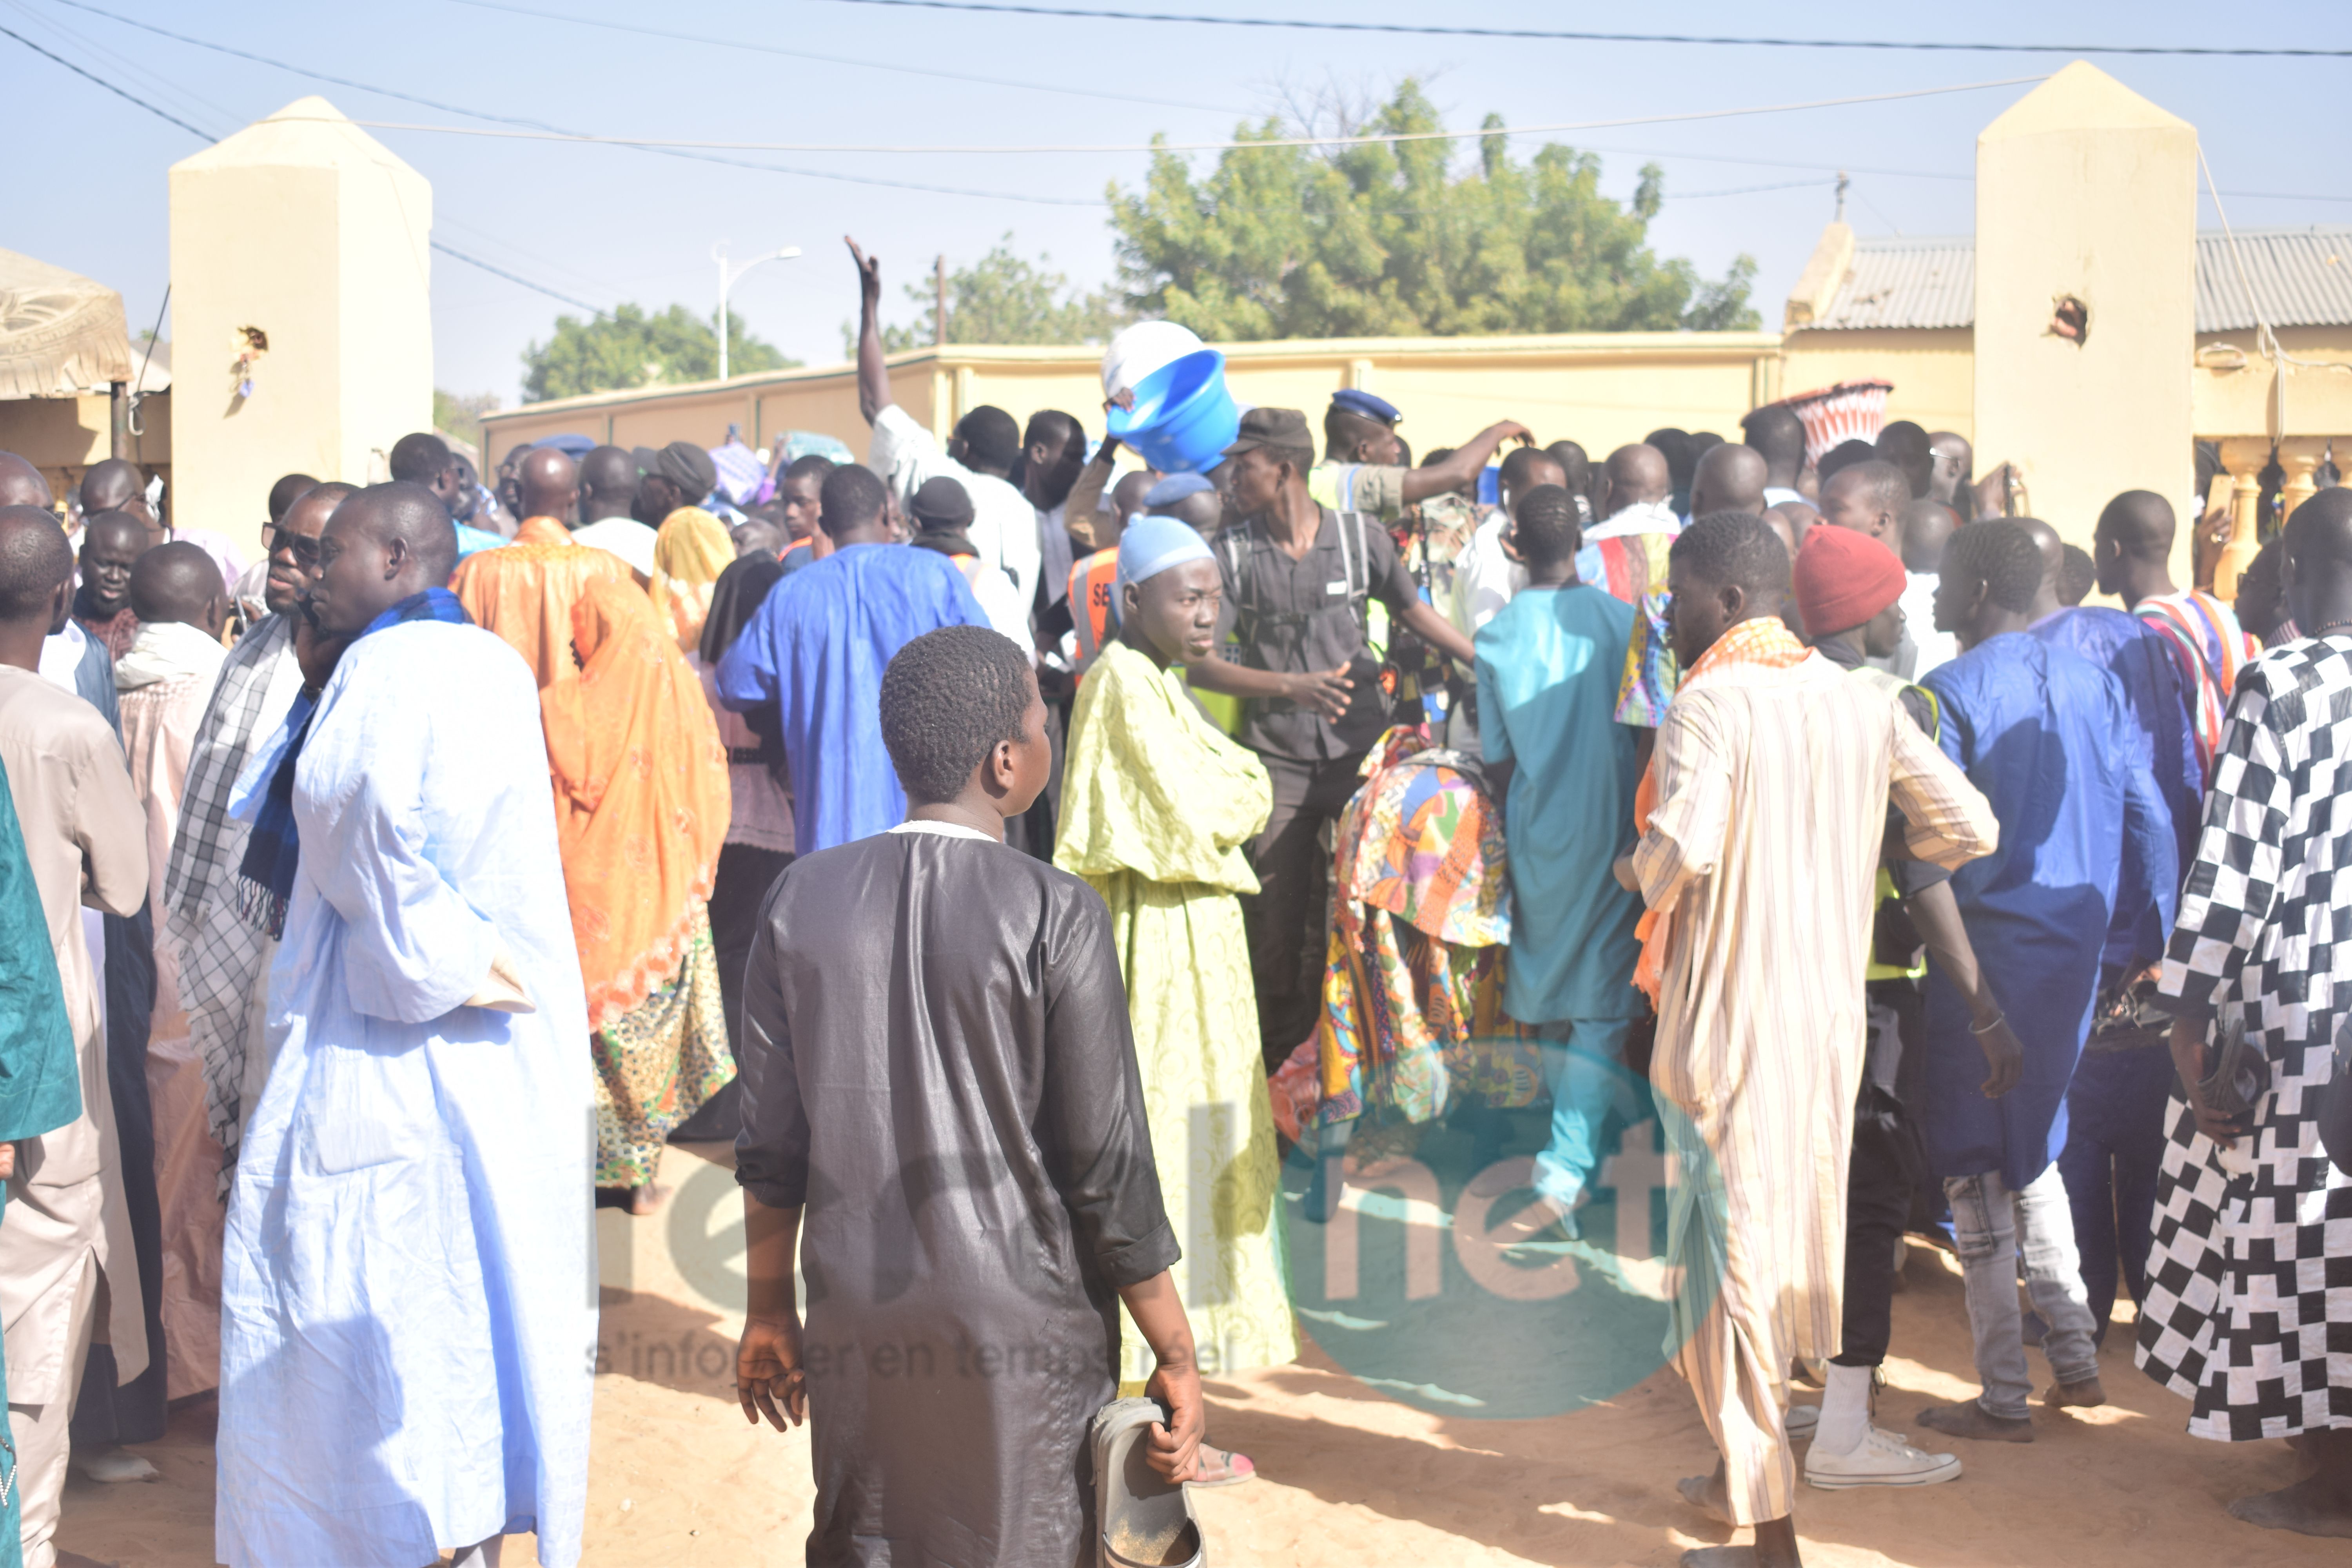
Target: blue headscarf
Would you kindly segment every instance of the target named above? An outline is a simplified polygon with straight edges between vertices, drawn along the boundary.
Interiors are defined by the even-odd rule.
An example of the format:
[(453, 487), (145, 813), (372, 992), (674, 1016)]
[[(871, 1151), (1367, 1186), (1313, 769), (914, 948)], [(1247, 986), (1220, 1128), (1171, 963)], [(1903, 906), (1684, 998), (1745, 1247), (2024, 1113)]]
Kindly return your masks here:
[(1189, 560), (1213, 560), (1212, 549), (1192, 526), (1178, 519), (1151, 514), (1133, 521), (1121, 535), (1118, 546), (1118, 582), (1139, 584)]

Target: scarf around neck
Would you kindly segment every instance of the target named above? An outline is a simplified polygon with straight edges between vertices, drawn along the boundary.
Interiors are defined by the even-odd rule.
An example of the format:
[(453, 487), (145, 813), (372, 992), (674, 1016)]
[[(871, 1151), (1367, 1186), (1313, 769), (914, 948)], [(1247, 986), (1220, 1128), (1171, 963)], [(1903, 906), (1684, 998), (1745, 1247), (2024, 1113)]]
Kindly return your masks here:
[[(256, 816), (240, 868), (236, 900), (240, 913), (274, 940), (281, 939), (299, 861), (299, 834), (292, 805), (297, 766), (317, 707), (317, 697), (307, 689), (296, 700), (280, 732), (287, 739)], [(470, 618), (454, 595), (437, 586), (414, 595), (387, 608), (360, 632), (353, 643), (395, 625), (426, 620), (458, 625), (470, 625)]]
[(117, 660), (114, 670), (117, 690), (128, 691), (182, 678), (216, 676), (229, 651), (217, 639), (201, 628), (184, 622), (143, 622), (130, 648)]
[[(1790, 668), (1812, 655), (1777, 616), (1761, 616), (1739, 622), (1725, 631), (1684, 674), (1675, 697), (1707, 686), (1731, 670), (1741, 668)], [(1661, 993), (1664, 959), (1671, 934), (1673, 909), (1671, 905), (1643, 910), (1635, 929), (1641, 948), (1633, 982), (1656, 1009)], [(1646, 835), (1657, 802), (1656, 761), (1654, 752), (1637, 786), (1634, 810), (1636, 837)]]

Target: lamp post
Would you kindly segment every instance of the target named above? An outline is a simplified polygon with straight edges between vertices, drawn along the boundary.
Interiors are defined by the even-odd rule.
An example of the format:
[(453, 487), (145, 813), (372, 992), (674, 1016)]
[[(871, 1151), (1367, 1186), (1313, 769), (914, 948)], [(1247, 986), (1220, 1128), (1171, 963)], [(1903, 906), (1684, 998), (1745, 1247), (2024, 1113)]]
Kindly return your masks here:
[(733, 285), (751, 270), (765, 262), (796, 258), (802, 253), (797, 247), (788, 247), (749, 261), (730, 270), (727, 256), (727, 242), (722, 240), (714, 245), (711, 254), (719, 270), (718, 342), (719, 378), (723, 382), (729, 374), (728, 298)]

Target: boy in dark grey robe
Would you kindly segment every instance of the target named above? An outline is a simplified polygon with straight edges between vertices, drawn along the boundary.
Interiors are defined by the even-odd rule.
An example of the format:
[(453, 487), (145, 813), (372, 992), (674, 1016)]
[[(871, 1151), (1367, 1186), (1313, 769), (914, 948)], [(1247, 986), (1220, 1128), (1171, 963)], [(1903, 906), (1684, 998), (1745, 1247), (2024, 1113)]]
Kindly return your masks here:
[[(738, 1174), (746, 1194), (750, 1295), (738, 1389), (748, 1419), (812, 1420), (816, 1516), (806, 1555), (810, 1564), (1090, 1565), (1095, 1556), (1087, 1422), (1114, 1395), (1122, 1297), (1159, 1362), (1147, 1390), (1172, 1413), (1150, 1436), (1151, 1463), (1171, 1479), (1191, 1475), (1203, 1419), (1191, 1331), (1168, 1272), (1180, 1252), (1161, 1205), (1108, 910), (1082, 881), (1003, 847), (1003, 822), (1024, 813), (1045, 784), (1051, 758), (1036, 683), (1019, 647), (986, 627), (948, 627), (914, 640), (893, 658), (882, 682), (879, 725), (911, 807), (901, 827), (799, 858), (770, 890), (745, 976)], [(806, 1272), (807, 1325), (794, 1312), (794, 1244)]]

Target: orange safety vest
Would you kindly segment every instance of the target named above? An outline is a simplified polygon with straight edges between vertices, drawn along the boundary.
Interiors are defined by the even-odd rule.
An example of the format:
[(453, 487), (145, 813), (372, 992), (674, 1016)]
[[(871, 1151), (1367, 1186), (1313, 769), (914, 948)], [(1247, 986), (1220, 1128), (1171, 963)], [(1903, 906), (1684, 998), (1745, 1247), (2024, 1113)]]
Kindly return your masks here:
[(1117, 589), (1118, 550), (1114, 546), (1097, 552), (1073, 564), (1067, 587), (1078, 656), (1076, 670), (1082, 676), (1118, 628)]

